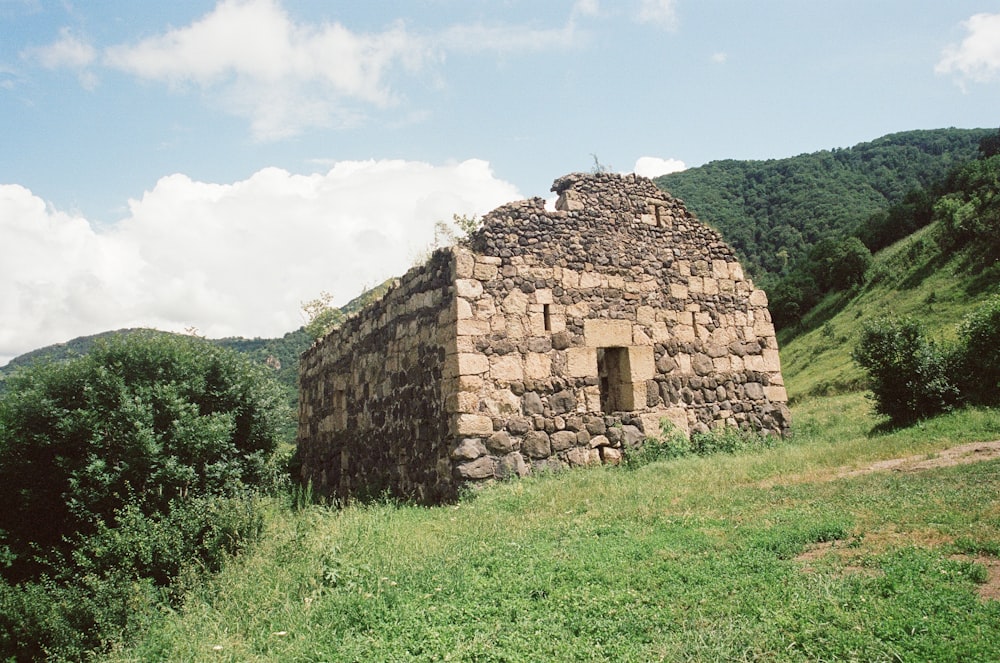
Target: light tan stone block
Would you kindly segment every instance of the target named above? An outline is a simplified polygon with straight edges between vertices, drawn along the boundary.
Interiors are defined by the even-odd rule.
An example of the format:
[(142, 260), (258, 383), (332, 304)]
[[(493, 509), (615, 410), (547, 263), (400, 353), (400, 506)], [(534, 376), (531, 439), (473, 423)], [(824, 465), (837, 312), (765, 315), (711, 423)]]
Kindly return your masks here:
[[(632, 382), (639, 383), (654, 378), (656, 373), (653, 348), (650, 344), (646, 346), (635, 346), (627, 348), (630, 370), (630, 378)], [(644, 391), (646, 385), (642, 384)], [(643, 396), (643, 402), (646, 396)]]
[(496, 314), (496, 307), (492, 297), (484, 296), (475, 301), (474, 310), (474, 317), (481, 320), (491, 320)]
[(477, 261), (474, 271), (474, 277), (481, 281), (491, 281), (497, 278), (499, 270), (497, 266)]
[(585, 408), (585, 411), (594, 412), (601, 412), (601, 403), (600, 388), (595, 385), (583, 387), (583, 398), (577, 401), (581, 401), (578, 410)]
[(477, 336), (489, 334), (491, 330), (490, 322), (485, 320), (465, 319), (459, 319), (456, 325), (456, 333), (459, 337), (466, 336)]
[(567, 374), (571, 377), (586, 377), (597, 376), (598, 372), (597, 361), (597, 351), (596, 347), (574, 347), (566, 349), (567, 359)]
[(540, 353), (529, 353), (525, 356), (524, 369), (525, 377), (529, 379), (545, 379), (551, 377), (551, 358), (548, 354)]
[(688, 289), (689, 293), (694, 294), (702, 294), (704, 291), (704, 281), (702, 277), (698, 276), (690, 276), (687, 281)]
[(519, 339), (523, 338), (527, 335), (527, 331), (525, 327), (525, 323), (524, 316), (514, 315), (510, 315), (506, 316), (497, 316), (506, 318), (505, 330), (509, 339)]
[(787, 392), (784, 386), (776, 385), (771, 385), (764, 388), (765, 395), (768, 400), (772, 402), (787, 402)]
[(615, 289), (621, 289), (625, 288), (626, 283), (624, 277), (617, 275), (607, 275), (607, 287)]
[(454, 247), (452, 249), (455, 261), (455, 272), (456, 278), (463, 279), (467, 279), (473, 276), (475, 261), (473, 254), (466, 249), (459, 247)]
[(494, 355), (489, 360), (490, 377), (495, 381), (504, 382), (508, 383), (523, 380), (524, 376), (522, 360), (520, 355), (516, 353), (502, 355)]
[(584, 318), (590, 314), (591, 308), (586, 302), (577, 302), (566, 307), (566, 316), (572, 318)]
[(695, 327), (690, 325), (683, 324), (685, 325), (678, 324), (671, 331), (674, 338), (681, 343), (693, 343), (696, 339)]
[[(544, 314), (540, 311), (538, 312), (532, 312), (527, 315), (527, 333), (531, 336), (541, 336), (550, 333), (545, 328), (545, 321)], [(542, 305), (536, 305), (540, 307)]]
[(446, 411), (451, 414), (458, 413), (474, 413), (478, 411), (479, 398), (477, 394), (472, 392), (455, 392), (448, 395), (445, 401), (446, 407)]
[(508, 389), (502, 389), (489, 392), (486, 398), (481, 399), (484, 404), (487, 413), (494, 417), (506, 418), (519, 415), (521, 410), (521, 398), (515, 395)]
[(504, 299), (501, 305), (502, 310), (509, 315), (524, 315), (527, 311), (528, 303), (528, 295), (519, 290), (513, 290)]
[(691, 275), (691, 265), (690, 261), (680, 260), (675, 263), (675, 266), (680, 276), (687, 277)]
[(484, 385), (484, 381), (482, 377), (478, 375), (464, 375), (457, 378), (456, 388), (460, 391), (476, 392), (482, 389)]
[(774, 337), (775, 334), (772, 322), (761, 319), (757, 319), (754, 324), (754, 333), (759, 338), (769, 338)]
[(457, 360), (458, 375), (477, 375), (486, 373), (489, 369), (489, 362), (486, 356), (478, 353), (460, 353), (452, 356)]
[(712, 276), (717, 279), (726, 279), (730, 278), (729, 262), (719, 259), (712, 260)]
[(452, 415), (449, 428), (451, 435), (483, 436), (493, 434), (493, 426), (491, 417), (483, 415), (461, 413)]
[(551, 289), (537, 289), (534, 293), (534, 301), (538, 304), (551, 304), (554, 302)]
[(776, 373), (780, 372), (780, 358), (778, 350), (772, 349), (764, 349), (762, 352), (764, 371), (770, 373)]
[(453, 307), (455, 310), (455, 317), (458, 319), (465, 319), (472, 318), (474, 315), (472, 305), (467, 299), (460, 297), (456, 297), (453, 301)]
[(709, 277), (704, 277), (704, 288), (703, 292), (707, 295), (715, 295), (719, 293), (719, 285), (717, 280), (713, 278)]
[(720, 292), (725, 293), (732, 293), (736, 291), (735, 281), (731, 279), (719, 279), (718, 283)]
[(587, 319), (584, 323), (584, 336), (586, 345), (592, 347), (624, 347), (632, 344), (632, 322), (624, 320)]
[(502, 264), (502, 259), (498, 257), (494, 256), (485, 256), (481, 255), (476, 257), (476, 262), (485, 264), (498, 266)]
[(748, 300), (750, 305), (756, 307), (766, 307), (768, 303), (766, 292), (760, 289), (756, 289), (751, 292)]
[(481, 282), (475, 279), (455, 279), (456, 295), (470, 299), (475, 299), (479, 297), (483, 294), (483, 287)]
[(590, 271), (585, 271), (580, 274), (580, 281), (579, 285), (580, 289), (586, 289), (603, 287), (607, 287), (607, 279), (602, 275), (598, 273)]
[(637, 307), (636, 318), (636, 323), (650, 327), (656, 323), (657, 315), (657, 310), (651, 306), (645, 305)]
[(640, 327), (636, 325), (633, 329), (633, 345), (640, 346), (648, 345), (649, 346), (653, 345), (653, 339)]
[(741, 281), (745, 279), (744, 273), (742, 267), (739, 262), (728, 262), (730, 275), (729, 277), (735, 281)]
[(455, 345), (454, 352), (469, 353), (477, 352), (475, 338), (472, 336), (457, 336), (455, 339)]
[(693, 375), (693, 369), (690, 355), (683, 353), (679, 353), (673, 358), (677, 365), (677, 371), (679, 375)]
[(572, 290), (579, 288), (580, 280), (580, 274), (574, 270), (568, 269), (562, 269), (562, 281), (564, 288)]
[(732, 369), (730, 358), (728, 356), (724, 357), (719, 357), (712, 360), (716, 372), (722, 374), (729, 373)]

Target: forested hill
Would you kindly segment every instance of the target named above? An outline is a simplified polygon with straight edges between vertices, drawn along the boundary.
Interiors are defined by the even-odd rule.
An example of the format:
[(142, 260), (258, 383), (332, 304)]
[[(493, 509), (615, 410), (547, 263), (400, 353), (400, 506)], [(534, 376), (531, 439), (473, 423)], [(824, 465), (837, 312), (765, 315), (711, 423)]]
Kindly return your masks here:
[(952, 168), (976, 158), (980, 141), (997, 129), (950, 129), (900, 132), (852, 147), (765, 161), (722, 160), (655, 179), (656, 184), (682, 200), (701, 219), (718, 229), (754, 274), (777, 273), (805, 256), (811, 247), (824, 239), (841, 239), (849, 235), (872, 214), (901, 202), (909, 191), (928, 186), (942, 179)]

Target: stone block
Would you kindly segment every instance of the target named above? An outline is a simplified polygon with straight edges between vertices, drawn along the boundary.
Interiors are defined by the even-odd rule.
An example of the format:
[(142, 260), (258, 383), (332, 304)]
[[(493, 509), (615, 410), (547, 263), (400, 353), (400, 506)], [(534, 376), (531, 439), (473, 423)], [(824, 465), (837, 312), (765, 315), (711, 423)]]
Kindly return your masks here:
[(453, 414), (451, 420), (450, 432), (452, 435), (467, 436), (489, 436), (494, 432), (492, 418), (488, 416), (476, 414), (464, 414)]
[(484, 456), (475, 460), (461, 464), (456, 467), (456, 471), (461, 479), (477, 480), (490, 478), (494, 476), (496, 469), (496, 462), (491, 456)]
[(636, 311), (636, 322), (647, 327), (652, 327), (657, 323), (656, 309), (651, 306), (644, 305), (638, 307)]
[(546, 288), (544, 289), (537, 289), (534, 294), (534, 299), (535, 303), (544, 305), (545, 304), (553, 304), (554, 301), (551, 289)]
[(463, 392), (459, 391), (448, 394), (445, 400), (446, 410), (449, 413), (475, 413), (478, 409), (479, 399), (478, 394), (471, 392)]
[(576, 466), (585, 466), (600, 464), (600, 454), (596, 449), (576, 447), (566, 452), (565, 458), (571, 467)]
[(455, 279), (456, 295), (470, 299), (475, 299), (483, 295), (483, 287), (481, 282), (475, 279), (468, 278), (466, 279)]
[(549, 355), (541, 353), (529, 353), (525, 356), (524, 367), (524, 374), (526, 378), (539, 380), (551, 377), (551, 359)]
[(467, 336), (479, 336), (488, 335), (491, 331), (491, 325), (489, 321), (472, 319), (459, 319), (455, 326), (455, 332), (458, 337)]
[(473, 254), (466, 249), (459, 247), (452, 247), (455, 263), (455, 277), (458, 279), (467, 279), (472, 278), (474, 272), (475, 260)]
[(531, 473), (530, 466), (528, 466), (523, 457), (519, 452), (513, 451), (500, 458), (496, 466), (495, 474), (498, 479), (506, 479), (516, 477), (523, 478)]
[(509, 315), (523, 315), (527, 313), (527, 309), (529, 302), (529, 296), (519, 290), (513, 290), (506, 296), (501, 304), (502, 311)]
[(763, 367), (763, 371), (771, 373), (775, 373), (780, 372), (780, 358), (779, 351), (774, 349), (762, 349)]
[(498, 275), (498, 267), (478, 260), (475, 266), (473, 276), (478, 280), (487, 282), (496, 279)]
[(635, 382), (639, 382), (651, 379), (655, 376), (656, 372), (653, 347), (649, 345), (643, 346), (633, 346), (627, 348), (629, 362), (630, 376), (630, 381)]
[(495, 381), (507, 383), (524, 380), (524, 375), (522, 362), (520, 354), (515, 353), (503, 355), (495, 355), (490, 358), (489, 365), (490, 377)]
[(485, 440), (485, 446), (488, 451), (498, 454), (505, 454), (515, 450), (514, 441), (506, 431), (498, 431)]
[(566, 350), (567, 360), (567, 373), (569, 377), (596, 377), (598, 373), (597, 358), (597, 349), (594, 347), (571, 347)]
[(623, 454), (621, 450), (610, 446), (603, 446), (598, 449), (600, 456), (601, 462), (606, 465), (618, 465), (622, 462)]
[(748, 301), (751, 306), (760, 308), (768, 306), (768, 300), (765, 291), (760, 289), (756, 289), (751, 292)]
[(730, 278), (729, 263), (724, 260), (716, 259), (712, 261), (712, 276), (716, 279), (726, 279)]
[(486, 454), (487, 450), (482, 441), (478, 438), (464, 438), (450, 454), (452, 459), (462, 461), (474, 460)]
[(771, 385), (764, 388), (766, 398), (772, 402), (787, 402), (788, 398), (786, 389), (784, 386), (776, 385)]
[(577, 434), (571, 431), (564, 431), (566, 430), (553, 433), (549, 436), (552, 452), (554, 453), (566, 450), (576, 445), (577, 441)]
[(521, 451), (530, 457), (535, 459), (546, 458), (551, 455), (551, 446), (549, 437), (545, 432), (539, 431), (530, 431), (524, 435), (521, 445)]
[(585, 344), (591, 348), (604, 347), (623, 347), (631, 345), (633, 338), (631, 320), (586, 319), (584, 323), (584, 334)]
[(607, 285), (607, 278), (598, 273), (590, 271), (585, 271), (580, 274), (580, 278), (579, 289), (588, 289), (606, 287)]
[(669, 293), (671, 297), (678, 299), (687, 299), (689, 295), (688, 288), (686, 285), (675, 283), (669, 283)]

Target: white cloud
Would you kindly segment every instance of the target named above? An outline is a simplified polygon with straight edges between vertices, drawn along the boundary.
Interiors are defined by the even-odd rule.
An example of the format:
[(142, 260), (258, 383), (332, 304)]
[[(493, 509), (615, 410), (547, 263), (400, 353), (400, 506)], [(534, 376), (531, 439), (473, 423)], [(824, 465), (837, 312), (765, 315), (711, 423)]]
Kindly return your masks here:
[(710, 57), (710, 61), (715, 64), (725, 64), (728, 59), (727, 53), (723, 52), (715, 52)]
[(600, 15), (600, 9), (598, 0), (577, 0), (574, 5), (571, 12), (571, 16), (587, 16), (592, 17)]
[(633, 171), (635, 174), (651, 178), (671, 173), (683, 171), (687, 168), (683, 161), (675, 159), (665, 159), (657, 157), (643, 156), (636, 161)]
[(295, 23), (277, 0), (222, 0), (210, 14), (188, 25), (132, 45), (115, 46), (106, 51), (105, 64), (146, 79), (162, 81), (181, 88), (192, 84), (216, 95), (233, 113), (251, 118), (255, 136), (267, 140), (294, 134), (304, 127), (348, 123), (358, 112), (352, 110), (353, 103), (386, 107), (398, 101), (387, 81), (390, 70), (397, 65), (415, 71), (432, 52), (425, 41), (410, 34), (399, 24), (379, 33), (356, 34), (337, 22), (315, 25)]
[(534, 29), (521, 25), (510, 25), (488, 26), (480, 24), (455, 25), (445, 30), (437, 42), (447, 50), (470, 52), (490, 51), (503, 53), (550, 50), (554, 48), (567, 49), (579, 43), (579, 33), (571, 19), (565, 26), (558, 28)]
[(77, 336), (121, 327), (148, 326), (179, 332), (192, 325), (208, 336), (277, 336), (301, 326), (300, 304), (326, 290), (342, 305), (368, 287), (405, 272), (432, 241), (434, 221), (450, 219), (452, 214), (480, 214), (520, 196), (514, 186), (496, 178), (485, 161), (471, 160), (443, 166), (390, 160), (337, 163), (324, 174), (297, 175), (275, 168), (262, 169), (245, 180), (229, 184), (197, 182), (181, 174), (164, 177), (139, 200), (130, 200), (128, 217), (106, 230), (98, 230), (85, 219), (52, 209), (29, 190), (17, 185), (0, 185), (0, 236), (4, 237), (5, 258), (0, 265), (0, 366), (24, 351)]
[(942, 58), (935, 67), (935, 71), (940, 74), (957, 74), (962, 81), (987, 82), (994, 80), (1000, 73), (1000, 14), (991, 14), (981, 13), (973, 16), (963, 23), (969, 34), (959, 45), (951, 45), (944, 50)]
[(60, 39), (47, 46), (27, 49), (21, 55), (30, 58), (35, 59), (43, 66), (50, 69), (65, 67), (79, 69), (89, 66), (96, 59), (96, 51), (91, 45), (73, 35), (69, 28), (62, 28), (60, 32)]
[(640, 5), (638, 11), (637, 18), (640, 22), (653, 24), (668, 30), (673, 30), (677, 28), (676, 0), (640, 0)]
[(24, 49), (21, 54), (22, 57), (36, 61), (42, 66), (48, 69), (68, 68), (76, 70), (81, 86), (88, 90), (94, 90), (97, 85), (97, 76), (87, 68), (96, 60), (96, 51), (93, 46), (72, 34), (68, 28), (62, 28), (59, 39), (48, 46)]

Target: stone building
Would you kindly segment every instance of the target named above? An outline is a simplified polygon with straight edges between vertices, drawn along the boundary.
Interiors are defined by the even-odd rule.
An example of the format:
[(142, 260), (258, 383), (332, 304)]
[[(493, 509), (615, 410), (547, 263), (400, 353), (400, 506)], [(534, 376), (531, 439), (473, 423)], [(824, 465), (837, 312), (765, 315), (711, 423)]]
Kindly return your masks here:
[(388, 493), (428, 503), (451, 499), (463, 482), (522, 476), (537, 470), (619, 462), (624, 450), (657, 433), (664, 418), (688, 433), (727, 425), (785, 434), (790, 422), (775, 336), (764, 292), (753, 287), (732, 251), (714, 231), (699, 222), (677, 201), (640, 176), (571, 174), (555, 181), (556, 211), (547, 211), (541, 198), (507, 204), (488, 214), (466, 245), (437, 250), (425, 264), (409, 271), (381, 298), (314, 345), (302, 356), (298, 444), (303, 481), (311, 481), (316, 493), (344, 497)]

